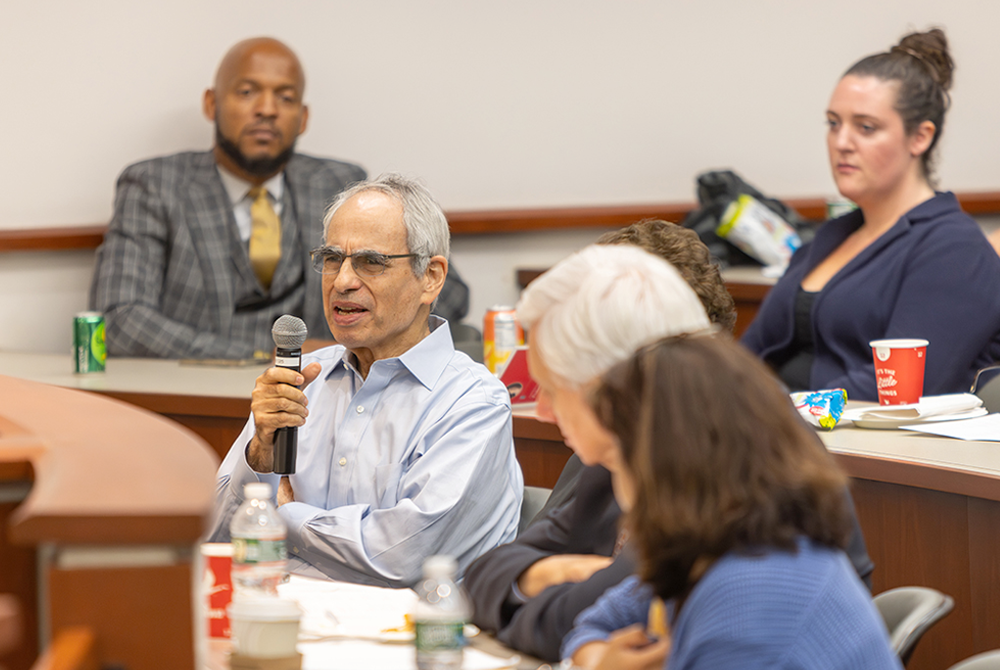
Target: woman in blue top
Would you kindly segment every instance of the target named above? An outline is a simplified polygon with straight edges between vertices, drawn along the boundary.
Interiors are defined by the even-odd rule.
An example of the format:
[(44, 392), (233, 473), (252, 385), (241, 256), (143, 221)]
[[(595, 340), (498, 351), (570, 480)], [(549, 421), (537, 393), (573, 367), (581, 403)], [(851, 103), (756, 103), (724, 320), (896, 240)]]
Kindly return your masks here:
[(934, 192), (932, 162), (948, 108), (953, 65), (943, 31), (937, 29), (908, 35), (889, 51), (864, 58), (849, 69), (836, 86), (827, 111), (829, 160), (839, 193), (858, 205), (858, 210), (824, 224), (813, 241), (796, 252), (784, 276), (770, 292), (742, 341), (770, 365), (792, 390), (845, 387), (851, 399), (876, 401), (877, 394), (870, 340), (886, 338), (922, 338), (928, 340), (924, 393), (929, 395), (968, 390), (976, 369), (990, 363), (1000, 349), (1000, 260), (975, 222), (961, 211), (954, 194)]
[(664, 666), (670, 670), (774, 668), (877, 670), (903, 667), (889, 646), (886, 630), (867, 592), (842, 550), (849, 530), (842, 492), (847, 478), (798, 415), (785, 391), (761, 363), (734, 342), (707, 336), (681, 336), (651, 345), (609, 371), (592, 400), (601, 423), (617, 437), (619, 465), (614, 474), (615, 496), (627, 511), (627, 529), (638, 555), (638, 575), (612, 589), (581, 615), (563, 643), (563, 656), (587, 668), (651, 668)]

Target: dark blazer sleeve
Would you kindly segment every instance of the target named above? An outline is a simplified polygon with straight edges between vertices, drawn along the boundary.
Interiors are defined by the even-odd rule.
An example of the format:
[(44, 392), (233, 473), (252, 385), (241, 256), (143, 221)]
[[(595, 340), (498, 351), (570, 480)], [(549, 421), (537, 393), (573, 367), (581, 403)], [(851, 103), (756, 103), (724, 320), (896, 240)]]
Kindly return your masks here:
[(475, 561), (466, 572), (464, 586), (473, 602), (474, 610), (473, 623), (486, 630), (499, 631), (509, 622), (510, 617), (518, 606), (513, 594), (513, 585), (525, 570), (539, 560), (557, 554), (565, 553), (569, 542), (569, 531), (566, 520), (574, 514), (570, 504), (555, 510), (549, 515), (531, 526), (514, 541), (491, 550)]
[(529, 526), (546, 517), (553, 510), (564, 505), (572, 499), (575, 494), (578, 482), (583, 472), (585, 467), (577, 455), (573, 454), (566, 463), (557, 481), (544, 505), (529, 522)]
[(618, 583), (633, 571), (634, 563), (624, 551), (610, 567), (597, 572), (584, 582), (553, 586), (525, 602), (514, 596), (513, 585), (522, 572), (539, 560), (557, 554), (592, 554), (610, 556), (615, 547), (620, 510), (614, 501), (610, 475), (603, 467), (583, 468), (574, 493), (566, 503), (532, 525), (513, 542), (490, 551), (475, 562), (466, 573), (464, 585), (474, 605), (474, 622), (485, 630), (495, 631), (499, 640), (514, 648), (550, 661), (558, 660), (561, 638), (569, 631), (577, 614), (590, 605), (609, 587)]
[(585, 609), (593, 605), (606, 590), (620, 583), (635, 571), (635, 563), (629, 552), (622, 552), (610, 566), (592, 575), (590, 579), (579, 583), (567, 583), (551, 587), (517, 609), (509, 623), (497, 633), (498, 640), (507, 645), (550, 662), (558, 661), (562, 639), (571, 630), (575, 618)]

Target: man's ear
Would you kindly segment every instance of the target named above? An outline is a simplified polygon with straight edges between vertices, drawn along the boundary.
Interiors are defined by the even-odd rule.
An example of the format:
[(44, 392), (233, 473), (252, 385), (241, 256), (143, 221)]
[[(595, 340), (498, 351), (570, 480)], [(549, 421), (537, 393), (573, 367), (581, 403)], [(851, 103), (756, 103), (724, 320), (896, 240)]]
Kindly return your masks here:
[(422, 280), (424, 288), (421, 303), (431, 305), (435, 301), (443, 286), (448, 270), (448, 260), (443, 256), (432, 256), (429, 260), (428, 265)]
[(308, 126), (309, 110), (308, 105), (304, 105), (302, 111), (302, 115), (299, 128), (298, 135), (304, 134)]
[(216, 114), (216, 98), (214, 89), (206, 89), (203, 95), (202, 108), (203, 113), (207, 120), (213, 123), (215, 122)]

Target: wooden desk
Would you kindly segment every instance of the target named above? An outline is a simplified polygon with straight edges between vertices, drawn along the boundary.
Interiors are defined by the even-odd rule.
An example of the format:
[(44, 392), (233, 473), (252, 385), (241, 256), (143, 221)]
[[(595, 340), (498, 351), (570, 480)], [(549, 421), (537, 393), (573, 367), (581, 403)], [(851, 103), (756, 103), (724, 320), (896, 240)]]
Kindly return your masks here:
[(0, 352), (0, 373), (63, 387), (93, 392), (123, 401), (169, 418), (185, 426), (208, 442), (222, 459), (242, 429), (250, 413), (250, 397), (256, 378), (266, 369), (265, 365), (238, 367), (216, 367), (182, 364), (175, 360), (115, 358), (108, 359), (106, 372), (80, 375), (73, 374), (71, 356), (58, 354), (31, 354)]
[[(130, 405), (90, 394), (0, 375), (0, 481), (0, 488), (28, 484), (31, 494), (1, 518), (5, 539), (21, 547), (34, 547), (40, 560), (36, 583), (35, 565), (3, 561), (2, 579), (21, 589), (22, 604), (35, 618), (35, 590), (41, 598), (41, 645), (47, 644), (49, 635), (70, 626), (84, 626), (95, 633), (97, 659), (102, 664), (121, 664), (134, 670), (194, 667), (191, 552), (203, 532), (214, 501), (216, 457), (200, 439), (169, 421)], [(32, 659), (39, 650), (29, 646), (24, 655)]]

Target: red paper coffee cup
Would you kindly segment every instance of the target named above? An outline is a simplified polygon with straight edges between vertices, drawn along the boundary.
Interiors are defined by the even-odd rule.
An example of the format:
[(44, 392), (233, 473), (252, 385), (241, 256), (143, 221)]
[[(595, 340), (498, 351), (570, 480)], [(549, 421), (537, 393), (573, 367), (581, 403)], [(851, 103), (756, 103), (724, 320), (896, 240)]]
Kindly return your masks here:
[(203, 588), (208, 626), (208, 634), (210, 638), (230, 638), (231, 632), (227, 608), (232, 599), (231, 565), (232, 561), (232, 545), (228, 543), (203, 543), (201, 547), (205, 568), (203, 583)]
[(918, 402), (923, 392), (923, 387), (927, 340), (921, 339), (884, 339), (869, 342), (872, 348), (879, 403), (881, 405), (911, 404)]

